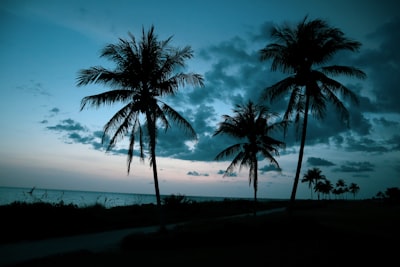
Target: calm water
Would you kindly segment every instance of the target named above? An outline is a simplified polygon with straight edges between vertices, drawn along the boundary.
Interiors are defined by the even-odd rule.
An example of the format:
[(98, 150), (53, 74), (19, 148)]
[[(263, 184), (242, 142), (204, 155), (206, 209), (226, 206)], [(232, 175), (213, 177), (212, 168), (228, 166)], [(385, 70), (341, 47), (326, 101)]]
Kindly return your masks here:
[[(16, 202), (24, 202), (28, 203), (43, 202), (55, 204), (61, 203), (66, 204), (73, 204), (79, 207), (85, 207), (100, 204), (108, 208), (119, 206), (138, 205), (145, 204), (156, 203), (156, 199), (155, 195), (147, 194), (138, 194), (118, 193), (102, 192), (82, 191), (60, 190), (33, 188), (24, 188), (4, 187), (0, 187), (0, 205), (7, 205)], [(222, 201), (226, 198), (220, 197), (210, 197), (186, 196), (186, 198), (199, 202), (202, 201)]]

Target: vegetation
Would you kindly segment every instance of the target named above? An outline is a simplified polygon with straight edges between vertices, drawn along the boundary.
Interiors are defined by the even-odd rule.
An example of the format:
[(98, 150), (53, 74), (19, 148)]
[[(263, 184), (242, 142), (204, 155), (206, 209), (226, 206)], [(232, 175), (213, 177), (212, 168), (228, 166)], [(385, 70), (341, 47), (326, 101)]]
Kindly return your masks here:
[(344, 194), (348, 192), (352, 193), (354, 200), (357, 194), (361, 188), (355, 183), (351, 183), (348, 187), (343, 179), (338, 179), (334, 188), (331, 182), (326, 176), (322, 174), (322, 171), (318, 168), (310, 168), (305, 174), (300, 182), (307, 183), (311, 191), (311, 199), (313, 199), (313, 191), (317, 193), (319, 201), (321, 194), (329, 197), (332, 192), (336, 197), (340, 196), (344, 196)]
[(306, 139), (308, 118), (309, 112), (317, 119), (324, 118), (328, 103), (332, 103), (342, 116), (343, 120), (348, 123), (349, 113), (345, 106), (337, 94), (347, 97), (354, 102), (358, 103), (357, 96), (348, 88), (339, 82), (329, 77), (328, 75), (334, 76), (343, 75), (360, 78), (366, 78), (365, 72), (353, 67), (335, 65), (327, 66), (323, 65), (340, 51), (357, 51), (362, 43), (346, 38), (340, 29), (331, 27), (327, 22), (319, 19), (310, 20), (306, 17), (295, 27), (286, 26), (280, 27), (274, 27), (271, 32), (271, 36), (276, 42), (266, 45), (260, 52), (261, 60), (272, 60), (271, 67), (272, 71), (280, 70), (289, 76), (273, 85), (266, 88), (263, 97), (272, 101), (286, 94), (290, 95), (286, 111), (283, 118), (288, 121), (293, 115), (297, 129), (301, 124), (301, 140), (296, 172), (292, 192), (290, 198), (290, 203), (292, 207), (296, 197), (297, 188), (300, 175)]
[[(158, 127), (157, 122), (159, 121), (166, 131), (171, 126), (168, 119), (173, 120), (187, 132), (191, 138), (197, 139), (195, 131), (186, 119), (165, 102), (161, 101), (162, 97), (176, 94), (179, 87), (188, 84), (196, 86), (203, 86), (203, 78), (200, 74), (176, 72), (185, 66), (185, 60), (193, 57), (193, 52), (189, 45), (181, 49), (170, 46), (171, 37), (163, 41), (158, 41), (153, 25), (146, 34), (143, 28), (141, 41), (137, 42), (135, 37), (129, 33), (130, 40), (120, 39), (119, 43), (107, 45), (102, 51), (101, 56), (106, 58), (116, 63), (115, 69), (111, 70), (101, 67), (96, 67), (80, 70), (77, 85), (81, 86), (93, 83), (109, 86), (112, 90), (95, 95), (88, 96), (82, 99), (81, 110), (88, 105), (95, 107), (112, 104), (121, 103), (125, 105), (104, 125), (103, 143), (107, 136), (111, 136), (107, 147), (107, 151), (111, 150), (116, 144), (119, 139), (129, 136), (128, 162), (128, 175), (134, 152), (134, 147), (137, 136), (139, 140), (139, 157), (143, 161), (145, 156), (144, 151), (144, 133), (148, 136), (148, 148), (150, 160), (150, 164), (153, 168), (153, 174), (157, 204), (160, 214), (160, 229), (164, 230), (164, 223), (158, 179), (156, 159), (156, 146)], [(144, 116), (145, 130), (142, 126), (141, 115)]]
[[(42, 202), (29, 203), (23, 202), (15, 202), (9, 205), (0, 206), (0, 213), (2, 216), (2, 226), (0, 229), (1, 238), (0, 243), (7, 243), (25, 240), (32, 240), (81, 234), (113, 230), (136, 227), (140, 227), (157, 225), (158, 219), (158, 210), (156, 205), (152, 204), (140, 204), (128, 206), (121, 206), (110, 208), (106, 208), (100, 204), (86, 207), (80, 207), (62, 202), (54, 204)], [(165, 212), (165, 217), (166, 223), (174, 223), (195, 220), (207, 219), (240, 214), (244, 214), (251, 213), (254, 208), (253, 202), (248, 200), (242, 200), (226, 199), (222, 201), (214, 201), (196, 202), (189, 199), (182, 195), (171, 195), (163, 199), (163, 208)], [(266, 210), (287, 205), (283, 201), (259, 201), (256, 208), (259, 210)]]
[[(358, 266), (367, 265), (390, 266), (398, 261), (395, 244), (400, 237), (400, 205), (385, 205), (381, 202), (372, 200), (364, 201), (309, 201), (297, 200), (298, 208), (290, 214), (283, 212), (261, 215), (221, 219), (201, 220), (183, 225), (165, 234), (155, 233), (130, 235), (125, 238), (118, 249), (97, 253), (86, 251), (78, 251), (64, 255), (58, 255), (15, 265), (20, 267), (37, 266), (131, 266), (133, 262), (138, 265), (156, 266), (163, 265), (185, 266), (226, 265), (259, 265), (261, 261), (270, 266)], [(221, 213), (226, 206), (219, 206)]]
[(220, 122), (218, 127), (213, 136), (221, 134), (225, 134), (233, 137), (239, 139), (240, 143), (233, 144), (219, 153), (215, 158), (217, 160), (228, 157), (234, 156), (233, 160), (226, 170), (224, 175), (231, 173), (238, 164), (241, 168), (244, 166), (249, 166), (249, 186), (253, 181), (254, 195), (254, 202), (257, 201), (258, 173), (258, 160), (259, 153), (263, 158), (267, 159), (279, 169), (279, 163), (275, 160), (274, 155), (279, 155), (279, 148), (284, 147), (284, 143), (275, 139), (270, 136), (271, 133), (284, 127), (285, 122), (278, 122), (270, 123), (270, 121), (276, 114), (270, 113), (268, 109), (261, 105), (257, 105), (250, 101), (245, 105), (237, 105), (233, 111), (235, 115), (233, 117), (228, 115), (223, 115), (223, 122)]

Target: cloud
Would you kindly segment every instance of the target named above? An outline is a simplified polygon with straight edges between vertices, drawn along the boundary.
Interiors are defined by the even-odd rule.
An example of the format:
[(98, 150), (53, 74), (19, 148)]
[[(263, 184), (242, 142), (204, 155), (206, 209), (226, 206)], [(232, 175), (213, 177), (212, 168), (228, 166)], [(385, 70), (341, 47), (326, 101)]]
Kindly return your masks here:
[[(260, 62), (258, 51), (270, 41), (268, 35), (272, 22), (266, 22), (247, 36), (235, 37), (200, 49), (198, 57), (211, 67), (204, 74), (205, 88), (185, 88), (172, 97), (166, 97), (166, 101), (189, 121), (197, 133), (197, 141), (192, 140), (176, 125), (172, 124), (166, 133), (160, 129), (157, 142), (157, 156), (188, 160), (213, 161), (216, 155), (224, 149), (239, 141), (227, 136), (213, 136), (222, 110), (229, 115), (234, 105), (249, 100), (259, 101), (261, 92), (266, 88), (286, 77), (286, 74), (270, 71), (270, 62)], [(399, 84), (398, 65), (399, 51), (394, 44), (399, 40), (397, 31), (394, 35), (390, 30), (399, 24), (399, 20), (393, 20), (378, 29), (369, 38), (380, 41), (380, 45), (374, 49), (362, 50), (356, 55), (343, 54), (336, 57), (334, 61), (344, 65), (355, 66), (367, 71), (368, 79), (363, 82), (351, 79), (347, 80), (336, 78), (358, 95), (360, 102), (358, 106), (343, 100), (350, 114), (350, 129), (346, 126), (333, 106), (328, 104), (325, 118), (319, 121), (310, 116), (308, 124), (306, 146), (325, 144), (336, 146), (350, 152), (384, 153), (400, 149), (398, 143), (399, 137), (396, 133), (399, 127), (397, 117), (390, 119), (378, 110), (382, 108), (386, 111), (399, 111), (396, 101), (400, 96), (400, 91), (394, 87)], [(71, 119), (62, 121), (58, 124), (47, 127), (48, 130), (65, 131), (70, 142), (87, 144), (91, 144), (94, 149), (105, 150), (98, 133), (90, 132), (87, 127)], [(281, 153), (292, 153), (299, 145), (299, 137), (293, 125), (288, 128), (287, 136), (278, 135), (274, 137), (286, 142), (286, 150)], [(270, 107), (271, 111), (283, 114), (287, 107), (287, 99), (283, 98), (272, 103), (262, 102)], [(321, 158), (309, 158), (308, 164), (318, 166), (333, 166), (333, 163)], [(379, 140), (373, 135), (377, 125), (384, 128), (386, 133), (393, 133)], [(126, 153), (127, 147), (114, 148), (113, 153)], [(54, 107), (50, 112), (57, 114), (60, 110)], [(268, 165), (259, 170), (270, 171)]]
[(60, 109), (56, 107), (52, 108), (50, 111), (51, 113), (55, 113), (56, 114), (60, 112)]
[(347, 144), (345, 148), (346, 150), (351, 152), (360, 151), (366, 152), (381, 153), (387, 152), (390, 150), (387, 148), (382, 144), (372, 139), (368, 138), (357, 138), (350, 136), (346, 138), (346, 142)]
[(327, 160), (320, 158), (314, 157), (310, 157), (307, 159), (307, 163), (312, 166), (334, 166), (335, 164)]
[(47, 97), (52, 96), (50, 92), (49, 94), (49, 90), (46, 89), (41, 82), (33, 81), (35, 80), (30, 80), (28, 85), (21, 85), (17, 86), (17, 89), (29, 94), (35, 97), (41, 96), (45, 96)]
[(237, 177), (237, 173), (235, 172), (227, 172), (224, 170), (219, 170), (217, 173), (217, 174), (226, 176), (227, 177)]
[(372, 84), (370, 91), (374, 97), (372, 102), (374, 102), (376, 107), (383, 112), (393, 112), (400, 113), (400, 108), (397, 101), (400, 96), (400, 92), (397, 85), (400, 83), (400, 77), (399, 73), (400, 65), (400, 52), (397, 45), (400, 43), (400, 33), (398, 29), (400, 26), (400, 17), (397, 17), (390, 20), (368, 36), (369, 40), (380, 44), (374, 49), (369, 49), (363, 52), (357, 60), (357, 61), (363, 68), (367, 70), (368, 79)]
[(266, 165), (261, 168), (258, 169), (261, 171), (262, 175), (263, 174), (267, 172), (274, 171), (281, 172), (282, 170), (283, 169), (279, 168), (272, 164), (268, 164), (270, 165)]
[(376, 167), (371, 163), (366, 161), (362, 162), (354, 162), (348, 161), (344, 164), (339, 166), (341, 167), (337, 168), (336, 168), (332, 171), (339, 172), (370, 172), (374, 171), (374, 167)]
[(200, 173), (196, 171), (189, 171), (187, 174), (187, 175), (192, 176), (209, 176), (209, 174), (205, 173)]
[(61, 131), (88, 131), (88, 129), (80, 124), (80, 123), (75, 122), (73, 119), (66, 119), (62, 121), (60, 121), (62, 122), (54, 126), (51, 126), (45, 127), (50, 130)]

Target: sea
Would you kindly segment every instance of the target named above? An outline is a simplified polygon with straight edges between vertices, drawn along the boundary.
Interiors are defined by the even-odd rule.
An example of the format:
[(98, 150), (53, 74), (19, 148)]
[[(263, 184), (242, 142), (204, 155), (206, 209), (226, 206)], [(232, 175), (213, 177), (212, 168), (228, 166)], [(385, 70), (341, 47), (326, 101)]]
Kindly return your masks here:
[[(44, 202), (44, 203), (69, 205), (70, 204), (80, 207), (87, 207), (95, 205), (100, 205), (106, 208), (111, 208), (119, 206), (124, 206), (148, 204), (156, 204), (156, 196), (151, 194), (123, 193), (70, 190), (45, 189), (41, 188), (0, 187), (0, 206), (11, 204), (15, 202), (32, 203)], [(194, 196), (184, 196), (188, 200), (199, 202), (206, 201), (223, 201), (228, 199), (224, 197)], [(171, 195), (162, 195), (161, 199)], [(229, 198), (230, 199), (246, 199), (244, 198)]]

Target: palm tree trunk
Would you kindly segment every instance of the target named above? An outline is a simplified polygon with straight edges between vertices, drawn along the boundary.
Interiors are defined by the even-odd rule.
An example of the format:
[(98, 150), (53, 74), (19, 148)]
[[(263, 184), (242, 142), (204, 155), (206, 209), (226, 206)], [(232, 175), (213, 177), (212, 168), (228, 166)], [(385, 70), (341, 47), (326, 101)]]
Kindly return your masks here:
[(299, 179), (301, 170), (302, 162), (304, 151), (306, 137), (307, 127), (308, 118), (309, 102), (309, 97), (307, 93), (306, 94), (306, 98), (304, 118), (302, 130), (301, 142), (300, 147), (298, 162), (292, 191), (289, 205), (289, 209), (292, 209), (294, 206)]
[(147, 112), (146, 114), (148, 126), (148, 130), (150, 138), (150, 145), (151, 163), (153, 170), (153, 176), (156, 196), (157, 208), (159, 213), (160, 227), (160, 232), (165, 232), (166, 230), (164, 216), (164, 214), (161, 201), (161, 197), (159, 187), (157, 168), (156, 157), (156, 131), (155, 118), (149, 113), (151, 112)]
[(153, 162), (152, 160), (153, 174), (154, 182), (156, 195), (157, 207), (159, 212), (160, 226), (160, 230), (161, 232), (165, 232), (166, 231), (165, 224), (164, 212), (162, 206), (160, 193), (158, 179), (157, 166), (156, 161), (155, 148), (151, 148), (152, 151), (151, 151)]
[(254, 198), (253, 209), (254, 216), (256, 216), (257, 204), (257, 198), (258, 180), (258, 165), (257, 158), (255, 158), (255, 162), (254, 163), (255, 167), (254, 174), (253, 184), (254, 192)]

